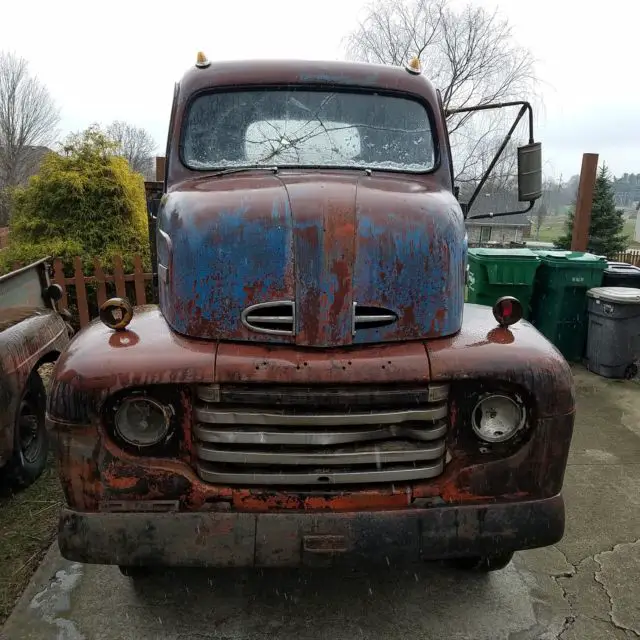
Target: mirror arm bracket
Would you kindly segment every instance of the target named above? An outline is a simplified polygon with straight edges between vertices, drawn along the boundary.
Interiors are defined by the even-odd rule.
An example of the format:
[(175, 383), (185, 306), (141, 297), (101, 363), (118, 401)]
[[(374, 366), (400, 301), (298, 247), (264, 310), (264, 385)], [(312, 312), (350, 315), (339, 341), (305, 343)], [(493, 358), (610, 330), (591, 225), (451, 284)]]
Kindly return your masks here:
[(515, 211), (501, 212), (497, 213), (483, 214), (476, 216), (467, 217), (464, 207), (463, 211), (465, 214), (465, 219), (469, 221), (480, 219), (495, 218), (510, 215), (515, 215), (527, 213), (532, 210), (535, 204), (535, 201), (529, 201), (528, 207), (522, 210)]

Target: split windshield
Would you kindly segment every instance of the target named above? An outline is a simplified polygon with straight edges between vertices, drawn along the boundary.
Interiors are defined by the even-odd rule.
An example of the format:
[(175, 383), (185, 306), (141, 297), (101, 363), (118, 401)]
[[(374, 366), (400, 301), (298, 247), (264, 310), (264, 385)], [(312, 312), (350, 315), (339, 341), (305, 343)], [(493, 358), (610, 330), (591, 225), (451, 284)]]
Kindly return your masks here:
[(370, 93), (286, 88), (281, 89), (238, 90), (205, 94), (198, 97), (192, 102), (185, 119), (183, 138), (183, 161), (190, 168), (199, 170), (220, 169), (249, 166), (346, 167), (415, 172), (431, 171), (435, 165), (434, 143), (429, 116), (425, 106), (414, 100), (402, 97)]

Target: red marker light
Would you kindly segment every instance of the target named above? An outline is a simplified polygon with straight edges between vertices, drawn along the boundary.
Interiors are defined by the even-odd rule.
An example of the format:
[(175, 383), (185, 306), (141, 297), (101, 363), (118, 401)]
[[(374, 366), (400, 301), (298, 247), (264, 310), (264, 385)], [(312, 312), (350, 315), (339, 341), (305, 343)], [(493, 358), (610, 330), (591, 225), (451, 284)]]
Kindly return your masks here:
[(496, 320), (501, 327), (507, 327), (516, 323), (522, 319), (523, 315), (523, 310), (521, 302), (512, 296), (506, 296), (497, 300), (493, 308), (493, 314)]

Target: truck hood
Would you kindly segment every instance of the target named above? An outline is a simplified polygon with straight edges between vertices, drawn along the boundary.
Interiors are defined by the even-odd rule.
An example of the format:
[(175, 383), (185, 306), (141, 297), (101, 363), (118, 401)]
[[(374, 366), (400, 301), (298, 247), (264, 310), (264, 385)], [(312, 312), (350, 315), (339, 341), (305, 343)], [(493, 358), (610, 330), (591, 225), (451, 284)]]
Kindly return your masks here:
[(462, 321), (466, 235), (462, 215), (457, 201), (437, 184), (408, 177), (370, 176), (354, 173), (283, 173), (276, 175), (252, 172), (200, 179), (183, 184), (165, 196), (158, 215), (158, 248), (160, 307), (170, 326), (180, 334), (207, 339), (256, 341), (322, 347), (439, 337), (458, 332)]

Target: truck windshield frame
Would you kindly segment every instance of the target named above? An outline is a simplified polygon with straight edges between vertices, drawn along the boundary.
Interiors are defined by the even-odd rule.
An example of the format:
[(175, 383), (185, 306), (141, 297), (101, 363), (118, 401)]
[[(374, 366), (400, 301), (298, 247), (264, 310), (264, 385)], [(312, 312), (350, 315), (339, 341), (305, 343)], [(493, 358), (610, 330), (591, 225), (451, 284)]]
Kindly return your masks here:
[[(181, 163), (191, 171), (209, 172), (235, 168), (270, 167), (301, 169), (364, 170), (422, 175), (431, 174), (440, 167), (439, 141), (432, 106), (421, 97), (408, 93), (352, 87), (347, 88), (322, 85), (287, 85), (256, 85), (207, 89), (193, 94), (186, 104), (181, 121), (179, 153)], [(215, 118), (216, 112), (210, 107), (207, 117), (200, 116), (200, 121), (205, 123), (204, 134), (210, 133), (208, 152), (211, 158), (202, 155), (197, 159), (194, 152), (194, 110), (201, 100), (217, 100), (220, 114), (236, 120), (238, 126), (230, 129), (228, 124), (206, 130), (206, 123)], [(222, 146), (211, 148), (212, 141), (219, 135), (218, 131), (224, 131), (227, 139), (227, 150), (243, 154), (241, 158), (222, 160)], [(272, 153), (250, 159), (247, 145), (254, 145), (251, 152), (260, 147), (256, 143), (269, 145)], [(234, 99), (242, 97), (247, 117), (238, 119), (239, 107), (231, 108)], [(314, 142), (317, 138), (325, 141), (324, 149), (312, 146), (302, 149), (300, 145)], [(252, 138), (262, 135), (264, 140), (247, 140), (246, 132), (252, 127)], [(418, 127), (409, 128), (405, 124), (412, 119), (420, 123)], [(275, 131), (273, 139), (266, 139), (265, 131)], [(227, 106), (220, 100), (221, 96), (231, 96)], [(405, 127), (398, 126), (398, 116), (404, 117)], [(378, 100), (378, 110), (373, 110), (374, 100)], [(267, 98), (262, 105), (257, 101), (261, 97)], [(296, 161), (291, 161), (291, 151), (296, 155)], [(301, 151), (308, 154), (307, 158), (299, 156)], [(364, 104), (368, 105), (365, 110), (357, 108)], [(319, 103), (319, 107), (314, 112), (313, 105)], [(224, 114), (220, 104), (227, 108)]]

